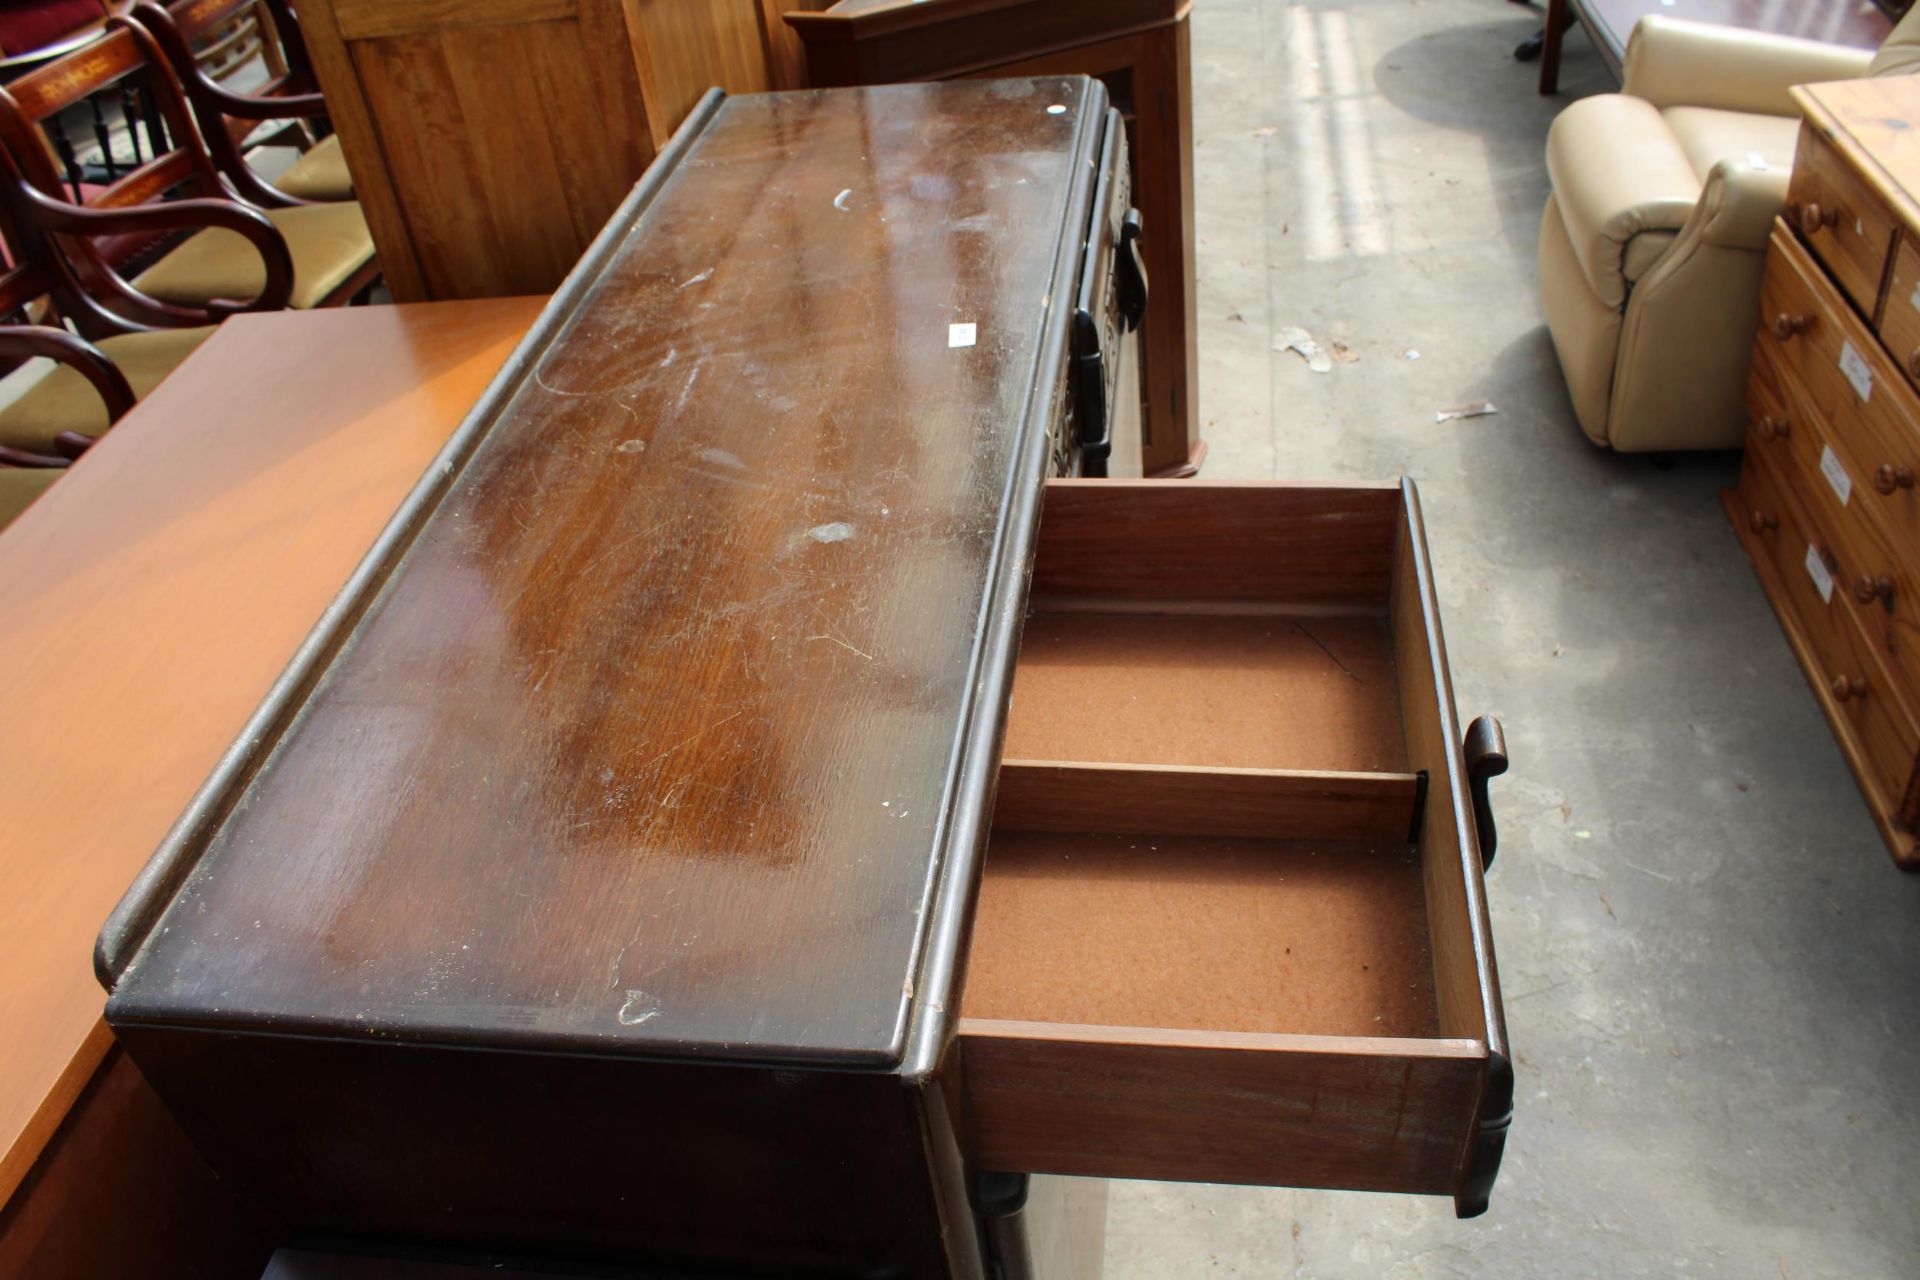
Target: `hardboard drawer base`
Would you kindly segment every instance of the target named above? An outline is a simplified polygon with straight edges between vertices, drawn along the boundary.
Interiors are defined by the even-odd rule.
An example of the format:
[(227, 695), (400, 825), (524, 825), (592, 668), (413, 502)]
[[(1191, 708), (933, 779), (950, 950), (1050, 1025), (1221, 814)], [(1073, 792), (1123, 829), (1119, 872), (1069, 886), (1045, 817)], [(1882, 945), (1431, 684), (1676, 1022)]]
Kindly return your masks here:
[(960, 1032), (966, 1132), (980, 1169), (1455, 1194), (1464, 1213), (1483, 1208), (1511, 1098), (1470, 776), (1455, 724), (1416, 497), (1411, 486), (1372, 489), (1056, 481), (1049, 485), (1006, 737), (994, 824), (973, 924)]

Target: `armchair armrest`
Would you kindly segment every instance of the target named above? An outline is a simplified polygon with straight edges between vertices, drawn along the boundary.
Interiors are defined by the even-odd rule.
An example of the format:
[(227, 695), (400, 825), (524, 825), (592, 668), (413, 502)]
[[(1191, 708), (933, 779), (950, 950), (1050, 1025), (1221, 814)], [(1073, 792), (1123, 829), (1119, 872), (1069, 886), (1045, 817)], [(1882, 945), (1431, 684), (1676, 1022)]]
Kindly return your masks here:
[[(109, 425), (118, 421), (135, 403), (136, 396), (121, 370), (102, 352), (81, 337), (63, 328), (35, 325), (0, 325), (0, 357), (22, 360), (38, 357), (51, 359), (72, 369), (91, 385), (106, 407)], [(0, 462), (16, 466), (43, 467), (63, 466), (92, 442), (88, 437), (64, 431), (55, 443), (62, 453), (49, 455), (9, 446), (0, 446)]]
[(1701, 238), (1706, 244), (1765, 253), (1774, 219), (1784, 211), (1791, 171), (1779, 166), (1756, 165), (1746, 160), (1726, 159), (1716, 163), (1709, 174), (1697, 211)]
[(1624, 62), (1623, 92), (1661, 107), (1692, 106), (1783, 116), (1798, 114), (1787, 92), (1795, 84), (1858, 78), (1868, 73), (1872, 52), (1798, 38), (1653, 15), (1640, 20), (1629, 39)]
[[(108, 209), (95, 209), (59, 200), (26, 183), (18, 183), (15, 190), (28, 203), (38, 224), (52, 232), (87, 236), (156, 231), (222, 229), (241, 235), (260, 253), (267, 277), (261, 293), (251, 300), (213, 300), (207, 304), (206, 316), (215, 321), (236, 313), (285, 310), (295, 280), (289, 248), (278, 229), (259, 211), (226, 199), (200, 198)], [(113, 290), (128, 302), (166, 316), (175, 323), (208, 323), (195, 313), (149, 297), (109, 272)]]
[(1656, 107), (1640, 99), (1618, 95), (1601, 95), (1576, 101), (1557, 116), (1548, 133), (1547, 163), (1556, 203), (1577, 260), (1597, 300), (1608, 307), (1623, 307), (1633, 275), (1629, 255), (1636, 237), (1647, 233), (1679, 231), (1694, 214), (1702, 186), (1685, 154)]

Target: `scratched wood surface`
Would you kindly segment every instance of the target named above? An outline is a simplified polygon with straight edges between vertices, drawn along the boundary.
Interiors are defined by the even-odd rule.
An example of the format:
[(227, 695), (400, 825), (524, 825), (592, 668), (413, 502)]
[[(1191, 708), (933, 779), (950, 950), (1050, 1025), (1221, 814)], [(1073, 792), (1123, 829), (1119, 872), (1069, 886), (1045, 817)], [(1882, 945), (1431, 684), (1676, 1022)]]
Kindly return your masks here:
[(119, 984), (109, 1015), (120, 1022), (260, 1026), (440, 1042), (888, 1062), (901, 1053), (922, 928), (972, 692), (988, 575), (1011, 494), (1041, 477), (1014, 474), (1015, 447), (1045, 335), (1064, 322), (1047, 291), (1076, 183), (1092, 183), (1080, 80), (918, 85), (728, 101), (493, 428)]
[(89, 958), (97, 929), (414, 482), (538, 312), (539, 298), (247, 316), (231, 319), (0, 538), (0, 810), (7, 814), (0, 862), (0, 1200), (15, 1190), (111, 1044)]

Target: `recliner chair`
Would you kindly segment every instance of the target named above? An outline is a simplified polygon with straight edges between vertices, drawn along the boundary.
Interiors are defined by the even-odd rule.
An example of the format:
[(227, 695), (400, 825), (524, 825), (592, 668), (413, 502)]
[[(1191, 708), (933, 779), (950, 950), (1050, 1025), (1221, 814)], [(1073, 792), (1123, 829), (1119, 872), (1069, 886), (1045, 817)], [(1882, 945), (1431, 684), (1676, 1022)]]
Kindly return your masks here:
[(1920, 7), (1900, 22), (1878, 53), (1657, 16), (1637, 24), (1625, 56), (1623, 92), (1578, 100), (1556, 117), (1547, 137), (1547, 162), (1553, 189), (1544, 213), (1538, 246), (1542, 306), (1580, 425), (1594, 444), (1627, 452), (1738, 447), (1744, 435), (1744, 395), (1769, 229), (1785, 204), (1800, 119), (1787, 91), (1795, 84), (1920, 71)]

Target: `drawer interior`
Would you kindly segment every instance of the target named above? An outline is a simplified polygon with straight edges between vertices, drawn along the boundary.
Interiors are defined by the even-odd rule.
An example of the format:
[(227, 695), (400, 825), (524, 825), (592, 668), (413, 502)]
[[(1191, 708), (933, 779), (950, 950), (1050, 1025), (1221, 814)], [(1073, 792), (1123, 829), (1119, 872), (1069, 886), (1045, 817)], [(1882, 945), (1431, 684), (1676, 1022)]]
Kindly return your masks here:
[(960, 1025), (974, 1153), (985, 1167), (1026, 1171), (1431, 1191), (1458, 1190), (1493, 1056), (1504, 1051), (1474, 836), (1459, 774), (1452, 711), (1411, 489), (1057, 481), (1049, 485), (1008, 720), (992, 831), (974, 915)]

